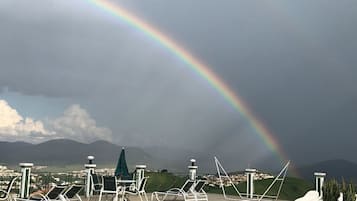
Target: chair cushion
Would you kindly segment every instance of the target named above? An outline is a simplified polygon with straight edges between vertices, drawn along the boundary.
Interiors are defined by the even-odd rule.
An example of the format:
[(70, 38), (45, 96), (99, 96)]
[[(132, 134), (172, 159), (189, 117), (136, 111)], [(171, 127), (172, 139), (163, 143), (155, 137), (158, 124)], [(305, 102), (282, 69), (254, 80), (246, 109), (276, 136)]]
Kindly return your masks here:
[(77, 195), (82, 189), (82, 186), (71, 186), (69, 190), (65, 193), (66, 197), (70, 199)]
[(6, 194), (2, 193), (0, 193), (0, 198), (5, 198), (6, 196)]
[(117, 186), (116, 185), (116, 181), (115, 177), (105, 176), (103, 178), (103, 189), (106, 191), (116, 191)]

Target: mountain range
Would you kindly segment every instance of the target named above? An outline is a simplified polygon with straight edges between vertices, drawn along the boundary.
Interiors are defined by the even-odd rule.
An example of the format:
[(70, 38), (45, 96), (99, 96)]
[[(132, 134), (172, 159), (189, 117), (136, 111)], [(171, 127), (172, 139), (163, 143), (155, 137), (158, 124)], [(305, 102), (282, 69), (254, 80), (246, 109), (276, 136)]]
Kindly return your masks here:
[[(91, 155), (95, 156), (95, 162), (98, 166), (115, 167), (120, 153), (123, 147), (106, 141), (98, 141), (88, 144), (66, 139), (56, 139), (37, 144), (32, 144), (24, 142), (10, 142), (0, 141), (0, 164), (17, 167), (20, 162), (31, 162), (38, 165), (62, 167), (67, 166), (83, 166), (87, 161), (87, 156)], [(191, 158), (196, 158), (199, 163), (201, 171), (206, 171), (208, 167), (214, 166), (213, 161), (213, 156), (207, 156), (203, 153), (185, 150), (180, 150), (172, 148), (154, 147), (139, 148), (135, 147), (125, 147), (127, 163), (133, 169), (135, 164), (147, 164), (149, 168), (153, 170), (160, 169), (167, 169), (173, 172), (182, 173), (186, 172)]]
[[(83, 164), (87, 163), (87, 156), (91, 155), (95, 156), (95, 162), (98, 166), (109, 167), (115, 167), (120, 153), (123, 147), (106, 141), (98, 141), (88, 144), (77, 142), (72, 140), (62, 139), (56, 140), (52, 140), (38, 144), (33, 144), (22, 142), (0, 142), (0, 165), (17, 166), (22, 162), (31, 162), (37, 165), (53, 166), (57, 167), (72, 166), (76, 165), (83, 167)], [(193, 157), (197, 159), (200, 173), (209, 172), (214, 173), (213, 156), (201, 153), (191, 151), (157, 147), (145, 148), (129, 147), (125, 147), (127, 161), (130, 168), (134, 168), (134, 164), (147, 164), (149, 169), (167, 169), (173, 172), (180, 172), (185, 173), (189, 164), (189, 159)], [(357, 181), (357, 164), (346, 160), (337, 159), (324, 161), (303, 166), (299, 168), (295, 168), (301, 177), (309, 180), (313, 180), (313, 173), (319, 171), (327, 173), (327, 177), (339, 179), (343, 178), (348, 181), (351, 180)], [(258, 165), (260, 170), (271, 170), (269, 163), (262, 163)]]
[(313, 179), (314, 172), (322, 172), (326, 173), (326, 178), (329, 179), (335, 179), (339, 180), (352, 181), (357, 182), (357, 163), (341, 159), (337, 159), (333, 160), (328, 160), (319, 162), (299, 168), (298, 171), (300, 175), (304, 178), (309, 180)]
[[(87, 161), (87, 156), (91, 155), (95, 156), (95, 161), (97, 164), (114, 165), (117, 161), (122, 148), (121, 146), (115, 145), (105, 141), (98, 141), (88, 144), (86, 144), (70, 140), (62, 139), (57, 139), (38, 144), (31, 144), (23, 142), (0, 142), (0, 164), (15, 165), (21, 162), (31, 162), (37, 165), (55, 166), (76, 165), (84, 165)], [(138, 164), (142, 163), (147, 164), (152, 160), (152, 157), (141, 149), (132, 147), (126, 147), (126, 157), (129, 164)]]

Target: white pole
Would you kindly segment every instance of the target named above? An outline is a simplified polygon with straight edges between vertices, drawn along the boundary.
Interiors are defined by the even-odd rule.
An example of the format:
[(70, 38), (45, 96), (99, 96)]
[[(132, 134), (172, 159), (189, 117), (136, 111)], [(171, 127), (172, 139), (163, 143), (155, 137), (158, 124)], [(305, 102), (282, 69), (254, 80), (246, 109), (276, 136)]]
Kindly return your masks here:
[(31, 168), (33, 167), (33, 163), (20, 163), (19, 165), (21, 168), (22, 177), (21, 175), (20, 195), (20, 198), (27, 198), (29, 196), (29, 192), (31, 176)]
[(323, 195), (323, 191), (324, 179), (326, 175), (326, 173), (319, 172), (315, 172), (314, 174), (315, 178), (315, 186), (316, 190), (319, 194), (320, 197), (324, 196)]
[(247, 180), (247, 198), (253, 198), (254, 190), (254, 177), (256, 170), (257, 169), (246, 169), (245, 172), (246, 172)]
[(89, 162), (88, 163), (88, 164), (83, 165), (85, 166), (87, 175), (86, 174), (85, 190), (86, 194), (85, 194), (88, 199), (92, 194), (92, 183), (91, 176), (94, 172), (95, 167), (96, 169), (96, 164), (93, 164), (94, 156), (88, 156), (87, 158)]

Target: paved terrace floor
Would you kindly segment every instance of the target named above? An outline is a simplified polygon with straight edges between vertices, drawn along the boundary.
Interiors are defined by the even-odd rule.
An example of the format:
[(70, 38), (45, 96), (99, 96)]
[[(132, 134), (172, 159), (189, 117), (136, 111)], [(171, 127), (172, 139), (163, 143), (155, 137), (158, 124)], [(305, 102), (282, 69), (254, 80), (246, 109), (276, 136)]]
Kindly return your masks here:
[[(223, 195), (219, 194), (208, 194), (208, 201), (230, 201), (224, 199)], [(129, 201), (140, 201), (140, 199), (139, 197), (134, 195), (131, 195), (127, 198), (129, 198)], [(112, 201), (112, 196), (109, 195), (107, 200), (106, 199), (105, 194), (102, 199), (102, 201), (108, 201)], [(178, 197), (177, 199), (171, 199), (169, 198), (165, 200), (167, 201), (176, 201), (183, 200), (182, 197)], [(96, 195), (96, 196), (91, 197), (90, 201), (97, 201), (99, 200), (99, 196)], [(149, 193), (147, 194), (149, 201), (151, 201), (151, 193)], [(82, 201), (87, 201), (87, 198), (82, 197)], [(238, 197), (232, 196), (230, 196), (230, 198), (234, 198), (238, 200)], [(242, 199), (242, 201), (247, 201), (244, 199)], [(156, 201), (156, 199), (152, 200), (155, 201)], [(277, 200), (280, 201), (284, 201), (282, 200)], [(271, 201), (273, 200), (268, 200)], [(265, 201), (267, 201), (266, 199)]]

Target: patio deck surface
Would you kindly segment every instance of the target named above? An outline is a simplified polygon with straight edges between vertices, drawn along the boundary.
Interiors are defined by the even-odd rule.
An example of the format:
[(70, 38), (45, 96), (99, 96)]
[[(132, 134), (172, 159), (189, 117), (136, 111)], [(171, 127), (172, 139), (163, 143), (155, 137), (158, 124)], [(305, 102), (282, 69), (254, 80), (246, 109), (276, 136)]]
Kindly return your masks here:
[[(224, 199), (223, 195), (219, 194), (208, 194), (208, 200), (211, 201), (228, 201)], [(129, 201), (140, 201), (140, 199), (139, 197), (134, 195), (131, 195), (127, 198), (129, 198)], [(98, 201), (99, 196), (94, 196), (92, 197), (91, 197), (90, 201)], [(110, 196), (108, 196), (108, 200), (105, 199), (105, 195), (102, 199), (102, 201), (112, 201), (112, 197)], [(149, 201), (151, 201), (151, 193), (149, 193), (147, 194)], [(183, 200), (179, 197), (176, 199), (170, 199), (176, 201)], [(230, 198), (236, 198), (238, 201), (238, 197), (230, 196)], [(86, 198), (82, 198), (83, 201), (87, 201), (87, 199)], [(170, 201), (169, 197), (166, 201)], [(242, 199), (242, 201), (246, 201), (246, 199)], [(284, 201), (282, 200), (277, 200), (280, 201)], [(152, 201), (156, 201), (155, 199)], [(271, 201), (270, 199), (269, 201)]]

